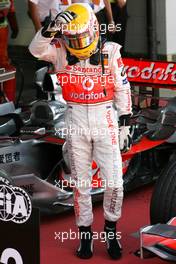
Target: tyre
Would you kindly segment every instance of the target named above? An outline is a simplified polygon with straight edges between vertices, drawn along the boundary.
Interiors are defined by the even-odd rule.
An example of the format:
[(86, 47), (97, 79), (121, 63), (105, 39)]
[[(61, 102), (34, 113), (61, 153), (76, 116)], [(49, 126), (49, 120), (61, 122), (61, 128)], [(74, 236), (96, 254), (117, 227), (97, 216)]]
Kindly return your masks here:
[(174, 154), (162, 172), (156, 183), (152, 196), (150, 206), (150, 216), (151, 224), (161, 223), (165, 223), (173, 217), (176, 216), (176, 154)]

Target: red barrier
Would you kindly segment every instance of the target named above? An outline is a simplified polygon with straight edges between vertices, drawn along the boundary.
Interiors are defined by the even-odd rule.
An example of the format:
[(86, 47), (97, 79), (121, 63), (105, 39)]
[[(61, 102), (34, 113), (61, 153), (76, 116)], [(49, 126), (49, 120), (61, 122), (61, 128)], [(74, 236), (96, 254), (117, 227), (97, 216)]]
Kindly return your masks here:
[(139, 85), (144, 85), (153, 87), (158, 86), (166, 88), (175, 89), (176, 89), (176, 63), (172, 62), (154, 61), (150, 61), (138, 59), (128, 58), (123, 58), (123, 61), (128, 78), (129, 82), (135, 83)]

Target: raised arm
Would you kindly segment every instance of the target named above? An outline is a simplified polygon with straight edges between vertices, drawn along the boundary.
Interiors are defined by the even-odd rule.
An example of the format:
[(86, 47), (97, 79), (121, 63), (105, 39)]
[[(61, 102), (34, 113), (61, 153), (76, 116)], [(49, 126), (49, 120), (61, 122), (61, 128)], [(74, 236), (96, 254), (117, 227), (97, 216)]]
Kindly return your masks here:
[(33, 1), (28, 0), (28, 10), (30, 18), (31, 18), (35, 28), (36, 32), (41, 29), (42, 25), (41, 24), (38, 8), (38, 5), (37, 4), (32, 2)]
[(49, 38), (50, 37), (42, 37), (41, 30), (37, 32), (31, 43), (29, 47), (29, 50), (33, 56), (37, 57), (39, 59), (53, 63), (55, 65), (57, 61), (57, 53), (55, 45), (51, 45), (51, 40), (52, 42), (53, 37)]

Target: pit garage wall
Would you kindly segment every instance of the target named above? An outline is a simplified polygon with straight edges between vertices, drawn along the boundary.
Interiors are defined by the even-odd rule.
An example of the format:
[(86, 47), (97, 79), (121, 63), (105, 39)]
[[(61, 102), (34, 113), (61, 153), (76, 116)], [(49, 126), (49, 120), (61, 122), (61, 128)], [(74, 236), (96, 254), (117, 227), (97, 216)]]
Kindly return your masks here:
[[(166, 33), (166, 25), (168, 22), (168, 20), (166, 20), (166, 3), (169, 1), (167, 0), (153, 0), (156, 1), (156, 22), (157, 32), (156, 30), (157, 37), (156, 35), (157, 43), (157, 50), (159, 55), (161, 55), (161, 57), (166, 56), (167, 56), (166, 41), (167, 36)], [(172, 2), (174, 2), (173, 0)]]
[[(127, 29), (125, 49), (128, 53), (133, 54), (138, 56), (141, 55), (147, 55), (147, 0), (128, 0), (128, 15), (129, 15), (127, 23)], [(156, 18), (157, 50), (160, 57), (165, 57), (167, 53), (166, 44), (166, 26), (169, 29), (170, 25), (169, 26), (170, 20), (170, 9), (174, 12), (172, 9), (173, 1), (176, 8), (176, 1), (170, 0), (152, 0), (156, 2), (156, 11), (155, 9)], [(167, 20), (166, 19), (166, 2), (167, 4)], [(172, 24), (172, 29), (174, 26)], [(171, 20), (174, 21), (174, 19)]]
[[(147, 54), (147, 29), (146, 6), (147, 0), (127, 0), (128, 6), (128, 16), (127, 29), (125, 49), (127, 53), (138, 56)], [(157, 37), (158, 54), (165, 57), (168, 54), (170, 59), (172, 55), (176, 54), (176, 34), (175, 19), (176, 1), (172, 0), (152, 0), (156, 2), (157, 7), (156, 11)], [(20, 30), (18, 38), (15, 40), (10, 39), (10, 45), (28, 46), (31, 40), (35, 33), (32, 23), (27, 14), (27, 0), (15, 0), (16, 11)]]
[(128, 14), (127, 26), (126, 37), (125, 50), (127, 53), (138, 54), (147, 54), (147, 33), (146, 28), (147, 30), (146, 10), (146, 0), (127, 0), (128, 6), (127, 4)]

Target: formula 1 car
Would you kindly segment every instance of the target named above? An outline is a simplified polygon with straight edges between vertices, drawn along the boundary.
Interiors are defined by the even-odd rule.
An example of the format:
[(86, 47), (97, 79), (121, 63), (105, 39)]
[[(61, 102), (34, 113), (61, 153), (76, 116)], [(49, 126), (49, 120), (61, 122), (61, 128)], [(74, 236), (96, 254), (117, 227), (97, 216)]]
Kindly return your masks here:
[[(172, 62), (158, 62), (130, 59), (124, 59), (124, 62), (129, 81), (134, 85), (139, 85), (139, 92), (145, 87), (152, 87), (152, 91), (148, 91), (145, 88), (141, 95), (148, 94), (145, 100), (141, 102), (142, 108), (138, 120), (137, 125), (141, 123), (147, 125), (147, 138), (144, 137), (144, 133), (140, 142), (133, 146), (133, 148), (126, 154), (127, 156), (131, 153), (135, 153), (134, 160), (138, 151), (142, 156), (148, 154), (148, 160), (142, 157), (139, 169), (143, 175), (144, 173), (144, 168), (148, 165), (148, 170), (151, 177), (157, 176), (154, 190), (152, 196), (150, 206), (150, 216), (152, 224), (161, 223), (165, 223), (176, 215), (176, 197), (175, 193), (176, 185), (176, 119), (176, 92), (175, 94), (176, 86), (176, 64)], [(155, 93), (155, 89), (159, 89), (159, 97), (157, 98), (152, 97)], [(171, 94), (169, 100), (163, 96), (167, 91), (167, 96)], [(148, 147), (148, 151), (143, 152), (146, 146)], [(151, 94), (151, 98), (148, 97), (149, 93)], [(150, 103), (147, 102), (149, 98)], [(168, 102), (165, 104), (165, 100)], [(128, 171), (130, 172), (130, 166)]]
[[(7, 178), (12, 184), (24, 188), (30, 195), (34, 205), (39, 207), (43, 212), (56, 213), (68, 209), (73, 206), (73, 185), (70, 181), (70, 169), (65, 146), (64, 121), (64, 113), (66, 109), (66, 105), (62, 98), (60, 88), (57, 81), (57, 75), (53, 73), (48, 73), (46, 67), (38, 72), (36, 78), (37, 94), (40, 100), (33, 103), (29, 113), (17, 113), (11, 103), (0, 105), (0, 172), (0, 176)], [(154, 97), (148, 87), (155, 89), (162, 87), (173, 90), (176, 88), (175, 72), (176, 66), (174, 63), (155, 62), (129, 59), (124, 59), (125, 68), (129, 79), (132, 85), (133, 95), (133, 107), (134, 113), (131, 124), (134, 144), (130, 151), (126, 153), (122, 153), (124, 180), (124, 188), (126, 192), (140, 186), (158, 180), (156, 185), (151, 203), (151, 219), (152, 223), (166, 221), (172, 217), (176, 212), (174, 205), (176, 201), (175, 193), (176, 181), (174, 181), (174, 175), (176, 171), (176, 155), (175, 151), (176, 133), (175, 125), (176, 123), (176, 98), (158, 98)], [(92, 188), (91, 192), (94, 201), (101, 199), (104, 191), (101, 180), (101, 171), (94, 160), (90, 172), (90, 178), (92, 178)], [(166, 182), (168, 188), (164, 189)]]
[(165, 260), (175, 262), (176, 260), (176, 239), (175, 241), (176, 235), (176, 217), (171, 218), (166, 224), (162, 224), (158, 223), (154, 225), (147, 226), (140, 228), (140, 249), (135, 252), (135, 255), (143, 259), (148, 258), (152, 258), (157, 256)]

